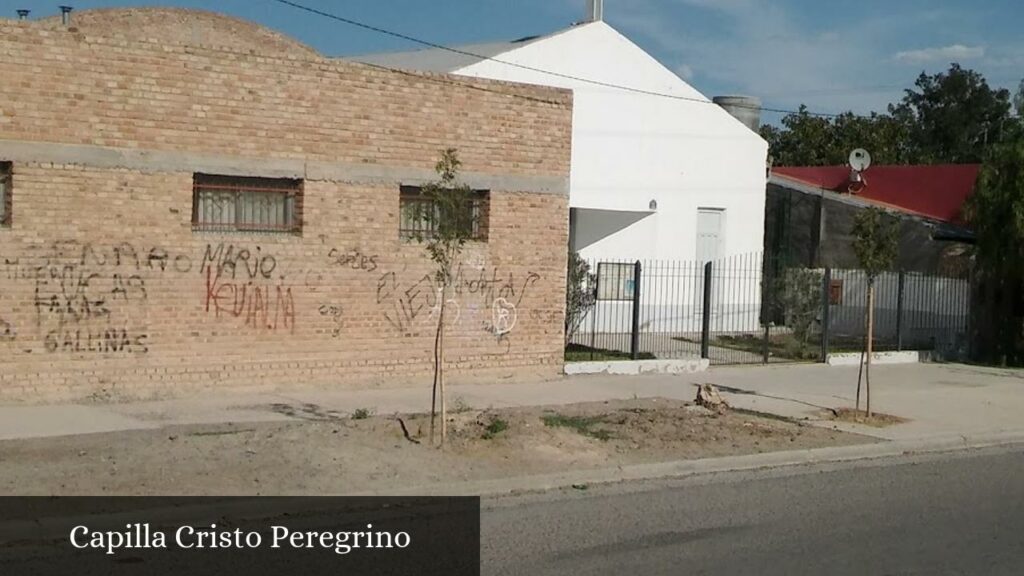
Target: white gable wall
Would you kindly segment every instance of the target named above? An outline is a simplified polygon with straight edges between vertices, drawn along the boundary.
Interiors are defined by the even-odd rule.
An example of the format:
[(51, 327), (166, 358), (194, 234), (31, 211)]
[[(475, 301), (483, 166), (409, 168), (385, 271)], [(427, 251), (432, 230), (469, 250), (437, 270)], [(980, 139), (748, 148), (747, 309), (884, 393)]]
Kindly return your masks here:
[[(574, 90), (574, 123), (570, 205), (576, 208), (646, 212), (652, 199), (656, 201), (658, 211), (580, 250), (585, 258), (615, 258), (695, 260), (698, 208), (720, 208), (726, 211), (722, 254), (726, 256), (762, 250), (767, 143), (612, 28), (600, 21), (576, 27), (500, 55), (496, 59), (569, 75), (702, 100), (696, 102), (639, 94), (510, 66), (495, 61), (482, 61), (457, 70), (457, 74), (570, 88)], [(576, 224), (583, 227), (601, 225), (597, 220), (589, 223), (583, 211)]]

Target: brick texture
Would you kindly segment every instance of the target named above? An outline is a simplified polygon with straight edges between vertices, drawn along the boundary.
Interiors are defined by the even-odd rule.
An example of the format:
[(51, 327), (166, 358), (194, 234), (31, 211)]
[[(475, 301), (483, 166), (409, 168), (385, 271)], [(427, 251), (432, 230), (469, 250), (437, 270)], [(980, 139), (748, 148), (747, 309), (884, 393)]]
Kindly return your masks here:
[[(13, 220), (0, 237), (0, 401), (151, 398), (231, 388), (287, 389), (305, 386), (384, 386), (423, 383), (428, 394), (438, 299), (423, 247), (399, 240), (399, 183), (305, 180), (302, 234), (207, 233), (191, 230), (192, 168), (144, 170), (90, 166), (88, 162), (52, 163), (42, 160), (14, 162), (12, 184)], [(262, 54), (83, 34), (29, 23), (0, 20), (0, 162), (6, 142), (40, 142), (280, 160), (367, 163), (399, 169), (432, 169), (441, 148), (456, 147), (467, 171), (498, 176), (568, 177), (572, 97), (566, 91), (496, 82), (393, 72), (312, 56)], [(526, 189), (491, 190), (488, 241), (468, 244), (450, 302), (449, 369), (452, 381), (552, 376), (561, 371), (568, 198)]]

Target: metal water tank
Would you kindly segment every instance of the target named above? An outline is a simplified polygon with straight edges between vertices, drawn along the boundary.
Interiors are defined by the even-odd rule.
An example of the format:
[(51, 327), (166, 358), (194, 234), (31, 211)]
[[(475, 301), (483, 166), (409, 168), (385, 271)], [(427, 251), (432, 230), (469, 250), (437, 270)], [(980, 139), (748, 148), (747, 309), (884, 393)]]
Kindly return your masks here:
[(755, 97), (738, 95), (732, 95), (728, 96), (717, 96), (713, 98), (713, 102), (721, 107), (731, 115), (739, 120), (754, 132), (758, 132), (760, 127), (761, 105), (761, 100)]

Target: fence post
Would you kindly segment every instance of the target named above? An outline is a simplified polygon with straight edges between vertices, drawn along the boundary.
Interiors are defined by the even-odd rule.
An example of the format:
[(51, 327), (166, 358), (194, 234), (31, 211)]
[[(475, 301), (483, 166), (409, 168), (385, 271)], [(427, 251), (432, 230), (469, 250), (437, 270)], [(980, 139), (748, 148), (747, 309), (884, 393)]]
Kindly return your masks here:
[(826, 267), (823, 275), (822, 298), (822, 310), (821, 357), (821, 363), (827, 363), (830, 350), (830, 344), (829, 340), (831, 324), (831, 292), (832, 268)]
[(905, 272), (901, 269), (898, 274), (897, 314), (896, 323), (896, 335), (897, 351), (902, 351), (903, 347), (903, 320), (904, 304), (905, 282)]
[(763, 326), (762, 359), (764, 364), (769, 364), (770, 360), (770, 351), (769, 347), (770, 339), (770, 327), (768, 323), (765, 323)]
[(631, 356), (633, 360), (639, 360), (639, 337), (640, 315), (640, 309), (641, 271), (641, 263), (639, 260), (634, 263), (634, 274), (632, 312), (631, 343)]
[(703, 311), (702, 322), (701, 345), (701, 358), (705, 359), (709, 359), (710, 318), (711, 310), (711, 302), (712, 264), (710, 261), (705, 264), (704, 269), (703, 299), (702, 306)]

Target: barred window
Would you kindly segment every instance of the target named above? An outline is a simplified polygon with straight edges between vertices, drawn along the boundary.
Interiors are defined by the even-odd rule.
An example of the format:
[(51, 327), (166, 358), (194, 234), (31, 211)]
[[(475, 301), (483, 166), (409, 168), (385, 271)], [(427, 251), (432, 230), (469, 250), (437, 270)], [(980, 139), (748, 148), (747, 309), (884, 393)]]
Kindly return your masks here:
[(12, 176), (12, 164), (9, 162), (0, 162), (0, 226), (9, 226), (11, 222), (12, 196)]
[(297, 179), (279, 179), (195, 174), (193, 194), (193, 229), (209, 231), (298, 232), (301, 228), (302, 181)]
[[(431, 238), (436, 230), (436, 223), (441, 217), (439, 208), (429, 196), (424, 195), (421, 188), (416, 186), (400, 186), (400, 223), (399, 234), (402, 239)], [(489, 210), (489, 191), (475, 190), (469, 196), (462, 211), (454, 216), (469, 229), (469, 236), (472, 240), (487, 241)]]
[(635, 287), (635, 263), (618, 263), (598, 262), (597, 284), (598, 288), (597, 295), (597, 300), (633, 300)]

